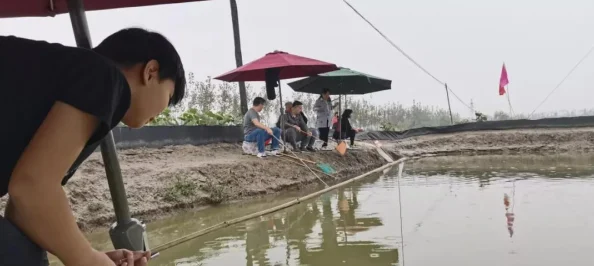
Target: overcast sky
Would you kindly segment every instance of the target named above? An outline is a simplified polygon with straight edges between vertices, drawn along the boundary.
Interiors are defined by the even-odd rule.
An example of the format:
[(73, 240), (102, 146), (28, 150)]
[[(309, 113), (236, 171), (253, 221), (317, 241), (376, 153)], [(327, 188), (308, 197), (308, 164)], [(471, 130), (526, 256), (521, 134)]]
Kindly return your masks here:
[[(510, 81), (511, 100), (516, 112), (530, 113), (594, 44), (594, 0), (500, 0), (496, 1), (474, 0), (349, 0), (357, 9), (397, 44), (439, 79), (444, 81), (468, 104), (472, 99), (477, 109), (489, 113), (499, 110), (508, 110), (507, 98), (498, 96), (498, 83), (502, 62), (506, 63)], [(339, 65), (393, 80), (392, 90), (371, 95), (375, 103), (398, 102), (409, 105), (415, 100), (423, 103), (447, 108), (444, 89), (400, 54), (340, 0), (238, 0), (244, 64), (274, 50), (279, 50), (335, 63)], [(233, 39), (229, 2), (224, 0), (113, 10), (87, 13), (93, 42), (97, 44), (108, 35), (124, 27), (139, 26), (161, 32), (172, 41), (180, 53), (187, 71), (194, 72), (199, 79), (220, 74), (235, 67)], [(589, 57), (538, 111), (594, 108), (594, 54)], [(0, 19), (0, 35), (13, 35), (75, 45), (68, 15), (62, 15), (52, 18)], [(452, 96), (452, 110), (467, 116), (470, 112)], [(291, 90), (286, 85), (284, 91)]]

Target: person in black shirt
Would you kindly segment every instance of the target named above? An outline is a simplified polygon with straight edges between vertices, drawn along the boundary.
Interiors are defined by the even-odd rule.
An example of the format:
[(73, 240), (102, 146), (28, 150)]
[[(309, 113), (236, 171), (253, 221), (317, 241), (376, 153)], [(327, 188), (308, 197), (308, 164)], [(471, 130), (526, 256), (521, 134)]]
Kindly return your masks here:
[(351, 116), (353, 112), (351, 109), (346, 109), (343, 113), (341, 117), (340, 124), (340, 130), (335, 132), (333, 137), (338, 140), (339, 139), (345, 139), (349, 138), (350, 140), (350, 145), (354, 147), (354, 143), (356, 135), (356, 134), (364, 130), (360, 129), (351, 127), (350, 120)]
[(0, 136), (5, 142), (0, 152), (2, 156), (0, 163), (0, 197), (10, 194), (4, 217), (0, 216), (0, 265), (47, 265), (46, 250), (57, 256), (66, 265), (145, 265), (150, 257), (148, 253), (120, 250), (104, 253), (94, 250), (78, 228), (61, 185), (65, 184), (79, 166), (98, 146), (100, 142), (120, 121), (132, 128), (142, 127), (170, 105), (178, 104), (184, 98), (186, 81), (182, 62), (174, 46), (160, 34), (136, 28), (120, 30), (108, 37), (92, 50), (71, 47), (10, 36), (0, 36), (0, 75), (3, 99), (0, 110), (5, 115)]

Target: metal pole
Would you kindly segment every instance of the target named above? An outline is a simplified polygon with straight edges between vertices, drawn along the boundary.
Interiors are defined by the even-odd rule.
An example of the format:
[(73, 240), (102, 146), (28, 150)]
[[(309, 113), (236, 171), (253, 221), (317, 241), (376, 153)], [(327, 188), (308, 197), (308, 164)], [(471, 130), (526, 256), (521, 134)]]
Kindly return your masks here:
[(451, 125), (455, 124), (453, 122), (453, 118), (452, 114), (450, 101), (449, 94), (449, 90), (447, 84), (446, 82), (445, 87), (447, 98), (449, 111), (451, 123)]
[(280, 125), (281, 125), (280, 131), (281, 129), (281, 138), (283, 142), (283, 147), (283, 151), (286, 152), (286, 145), (284, 145), (286, 143), (285, 134), (283, 134), (285, 122), (284, 118), (285, 110), (282, 98), (282, 91), (280, 79), (279, 80), (279, 99), (280, 103), (281, 119)]
[(513, 109), (511, 102), (510, 97), (509, 85), (507, 85), (507, 90), (506, 95), (507, 93), (507, 98), (509, 106), (510, 112), (510, 118), (513, 119), (513, 114), (514, 116)]
[[(339, 110), (338, 125), (339, 135), (338, 133), (339, 144), (341, 140), (342, 142), (342, 108), (342, 104), (341, 100), (342, 98), (340, 94), (339, 96)], [(336, 129), (335, 130), (336, 132)]]
[[(113, 134), (111, 130), (102, 141), (100, 146), (105, 168), (115, 213), (118, 225), (126, 225), (130, 229), (134, 229), (135, 233), (138, 233), (139, 229), (131, 224), (139, 222), (131, 218), (128, 205), (125, 189), (117, 156)], [(92, 45), (84, 8), (82, 0), (68, 0), (67, 2), (72, 26), (77, 46), (82, 48), (91, 49)], [(143, 250), (144, 242), (143, 237), (144, 229), (140, 234), (140, 238), (132, 239), (126, 239), (129, 241), (114, 241), (113, 236), (112, 239), (115, 248), (124, 248), (134, 250)], [(124, 232), (124, 238), (133, 238), (135, 235), (128, 232)], [(127, 242), (133, 244), (121, 244)]]

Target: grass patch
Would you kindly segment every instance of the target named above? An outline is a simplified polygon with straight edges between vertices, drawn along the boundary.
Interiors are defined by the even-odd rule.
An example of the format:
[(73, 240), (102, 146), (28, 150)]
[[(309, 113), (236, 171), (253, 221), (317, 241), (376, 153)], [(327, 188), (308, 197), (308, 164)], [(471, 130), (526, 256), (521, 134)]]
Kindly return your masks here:
[(166, 188), (164, 196), (164, 200), (171, 202), (182, 202), (186, 198), (190, 198), (195, 196), (198, 185), (194, 182), (185, 177), (176, 176), (175, 180)]
[(209, 180), (202, 188), (202, 189), (210, 195), (206, 199), (206, 201), (210, 204), (219, 204), (228, 199), (228, 195), (224, 189), (224, 187)]

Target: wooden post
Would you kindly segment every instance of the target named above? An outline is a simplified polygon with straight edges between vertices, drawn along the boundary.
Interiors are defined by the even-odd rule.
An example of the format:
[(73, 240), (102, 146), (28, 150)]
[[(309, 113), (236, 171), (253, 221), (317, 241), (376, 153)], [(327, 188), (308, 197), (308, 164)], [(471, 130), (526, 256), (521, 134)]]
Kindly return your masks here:
[(448, 104), (449, 111), (451, 123), (451, 125), (455, 124), (453, 122), (453, 118), (452, 114), (450, 101), (449, 94), (449, 90), (447, 84), (447, 83), (444, 84), (445, 86), (446, 93)]
[[(235, 52), (236, 66), (239, 67), (243, 66), (242, 57), (241, 45), (239, 24), (238, 11), (236, 0), (230, 0), (230, 4), (232, 21), (234, 40)], [(240, 81), (239, 83), (240, 109), (243, 116), (248, 111), (247, 94), (245, 83), (244, 81)]]

